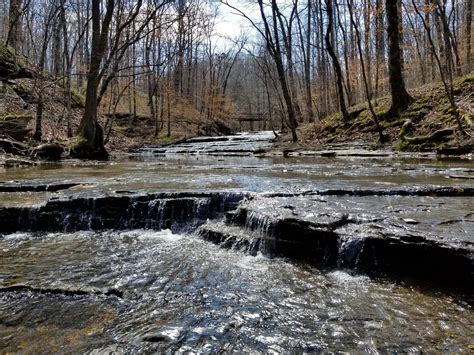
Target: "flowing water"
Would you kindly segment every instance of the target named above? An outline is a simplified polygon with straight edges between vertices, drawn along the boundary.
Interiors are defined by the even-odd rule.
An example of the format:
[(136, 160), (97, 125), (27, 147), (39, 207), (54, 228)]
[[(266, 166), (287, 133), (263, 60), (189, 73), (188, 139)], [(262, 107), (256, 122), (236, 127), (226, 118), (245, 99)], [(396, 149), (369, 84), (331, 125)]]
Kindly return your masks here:
[[(189, 235), (175, 235), (166, 230), (158, 232), (136, 230), (118, 232), (29, 235), (25, 234), (7, 235), (2, 239), (0, 265), (3, 284), (23, 284), (36, 289), (89, 290), (90, 294), (76, 295), (31, 292), (2, 294), (0, 300), (0, 341), (3, 351), (52, 352), (80, 352), (165, 350), (194, 351), (338, 351), (438, 351), (465, 352), (472, 341), (472, 311), (467, 305), (440, 294), (425, 293), (386, 282), (375, 282), (363, 276), (353, 276), (343, 271), (323, 272), (279, 259), (268, 259), (260, 255), (250, 256), (235, 250), (226, 250)], [(104, 295), (110, 289), (123, 290), (121, 297)]]
[[(45, 353), (124, 353), (176, 351), (215, 352), (316, 352), (320, 351), (383, 352), (443, 352), (470, 353), (474, 344), (474, 320), (472, 306), (463, 299), (431, 288), (415, 287), (385, 279), (374, 279), (348, 270), (316, 268), (282, 258), (270, 258), (258, 253), (247, 254), (237, 243), (224, 248), (206, 241), (192, 231), (148, 230), (130, 230), (80, 231), (67, 233), (21, 232), (0, 235), (0, 352)], [(70, 182), (78, 185), (66, 190), (34, 192), (0, 192), (0, 206), (28, 206), (40, 204), (51, 198), (108, 195), (118, 191), (134, 193), (169, 191), (224, 191), (264, 193), (292, 193), (325, 189), (377, 189), (434, 185), (468, 187), (473, 170), (471, 160), (450, 160), (342, 157), (337, 159), (320, 157), (258, 158), (251, 153), (246, 156), (219, 156), (210, 142), (203, 142), (206, 151), (188, 146), (186, 152), (151, 149), (137, 156), (106, 163), (88, 164), (73, 162), (0, 172), (3, 185), (42, 185)], [(289, 213), (309, 216), (317, 204), (324, 204), (331, 215), (346, 210), (350, 213), (400, 213), (404, 219), (413, 218), (422, 222), (413, 227), (416, 232), (429, 234), (439, 230), (451, 238), (460, 237), (464, 243), (472, 243), (472, 200), (464, 196), (451, 205), (448, 197), (343, 197), (331, 196), (313, 200), (287, 197), (272, 200), (263, 198), (260, 207), (269, 215), (283, 205), (294, 204)], [(257, 144), (236, 147), (230, 140), (233, 155), (268, 145), (261, 135), (256, 137)]]

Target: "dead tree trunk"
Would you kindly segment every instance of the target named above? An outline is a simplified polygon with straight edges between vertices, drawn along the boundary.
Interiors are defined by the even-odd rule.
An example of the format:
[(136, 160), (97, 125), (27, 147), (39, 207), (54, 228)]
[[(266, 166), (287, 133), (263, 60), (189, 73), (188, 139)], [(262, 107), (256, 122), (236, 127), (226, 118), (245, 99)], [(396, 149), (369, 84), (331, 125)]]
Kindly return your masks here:
[(6, 44), (18, 50), (21, 40), (22, 24), (21, 18), (22, 12), (22, 0), (10, 0), (9, 13), (9, 24)]
[(471, 41), (472, 13), (472, 5), (473, 1), (471, 0), (465, 0), (465, 28), (466, 54), (465, 52), (466, 58), (466, 67), (465, 72), (468, 73), (470, 72), (472, 67), (471, 50)]

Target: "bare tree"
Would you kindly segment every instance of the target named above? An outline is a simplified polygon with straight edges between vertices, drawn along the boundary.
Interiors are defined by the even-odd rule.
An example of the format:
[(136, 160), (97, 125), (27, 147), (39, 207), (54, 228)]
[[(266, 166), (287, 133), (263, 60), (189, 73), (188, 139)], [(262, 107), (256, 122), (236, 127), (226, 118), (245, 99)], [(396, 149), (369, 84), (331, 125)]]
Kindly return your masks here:
[(71, 150), (71, 156), (79, 158), (94, 159), (103, 159), (108, 157), (104, 144), (103, 130), (98, 121), (97, 114), (98, 99), (97, 94), (99, 83), (100, 67), (105, 53), (109, 28), (114, 8), (115, 0), (107, 0), (106, 10), (102, 20), (100, 5), (100, 0), (92, 0), (92, 40), (91, 51), (86, 94), (85, 108), (77, 134), (79, 141)]
[(360, 32), (354, 16), (353, 4), (353, 0), (348, 0), (348, 6), (350, 17), (351, 22), (354, 28), (355, 32), (357, 48), (359, 53), (359, 57), (361, 65), (361, 69), (367, 102), (372, 119), (376, 127), (379, 137), (379, 142), (385, 142), (385, 137), (383, 134), (383, 130), (380, 124), (376, 113), (373, 107), (371, 100), (371, 96), (369, 88), (368, 83), (363, 56)]
[(22, 37), (22, 14), (25, 10), (22, 6), (22, 0), (10, 0), (9, 13), (9, 23), (6, 44), (18, 50)]
[(472, 5), (473, 1), (471, 0), (465, 0), (465, 42), (466, 50), (465, 48), (466, 54), (466, 72), (470, 72), (470, 71), (472, 67), (471, 50), (471, 42), (472, 14)]
[(290, 88), (290, 84), (286, 76), (284, 56), (284, 48), (285, 44), (282, 44), (281, 34), (280, 31), (285, 31), (283, 16), (277, 4), (276, 0), (272, 0), (269, 6), (271, 15), (267, 16), (265, 6), (262, 0), (258, 0), (259, 11), (263, 26), (263, 30), (251, 19), (244, 13), (224, 0), (223, 3), (235, 10), (249, 21), (252, 25), (259, 33), (264, 41), (268, 51), (276, 67), (277, 72), (286, 107), (288, 121), (288, 126), (291, 131), (293, 143), (298, 140), (296, 130), (298, 123), (295, 107)]
[(399, 33), (398, 29), (400, 20), (399, 8), (395, 0), (386, 0), (387, 26), (388, 44), (389, 70), (392, 102), (389, 114), (393, 116), (398, 116), (399, 112), (407, 108), (411, 101), (411, 98), (406, 90), (402, 72), (401, 54), (400, 45)]
[(344, 123), (347, 125), (349, 121), (349, 115), (347, 110), (345, 101), (344, 97), (343, 82), (343, 76), (341, 67), (339, 61), (332, 44), (332, 37), (331, 39), (333, 28), (333, 7), (332, 0), (326, 0), (326, 6), (327, 10), (328, 20), (327, 30), (325, 38), (326, 46), (329, 54), (332, 60), (334, 69), (336, 76), (336, 82), (340, 108), (343, 118)]
[(454, 97), (452, 83), (452, 77), (449, 75), (446, 77), (439, 55), (437, 54), (435, 45), (431, 34), (431, 30), (428, 26), (425, 20), (423, 15), (420, 11), (417, 5), (415, 0), (411, 1), (414, 10), (421, 20), (426, 31), (429, 42), (430, 43), (432, 52), (437, 63), (443, 85), (450, 104), (460, 132), (464, 135), (468, 135), (468, 133), (464, 130), (461, 119)]

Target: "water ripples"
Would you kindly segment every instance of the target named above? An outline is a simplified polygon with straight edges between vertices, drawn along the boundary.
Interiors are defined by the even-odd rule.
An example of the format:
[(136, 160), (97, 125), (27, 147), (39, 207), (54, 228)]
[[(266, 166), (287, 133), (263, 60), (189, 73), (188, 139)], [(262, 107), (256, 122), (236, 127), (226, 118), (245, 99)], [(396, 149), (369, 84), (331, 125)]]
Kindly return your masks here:
[[(19, 234), (4, 236), (0, 241), (0, 281), (3, 287), (11, 285), (31, 286), (32, 292), (0, 292), (0, 349), (7, 352), (28, 349), (32, 352), (58, 351), (99, 353), (112, 350), (125, 352), (148, 351), (197, 351), (201, 352), (228, 351), (260, 352), (299, 351), (437, 351), (464, 352), (472, 339), (472, 311), (470, 307), (441, 294), (434, 295), (386, 282), (375, 282), (364, 276), (354, 276), (344, 271), (323, 272), (281, 259), (269, 259), (259, 255), (253, 256), (234, 250), (226, 250), (190, 235), (177, 235), (167, 231), (160, 232), (137, 230), (122, 232), (80, 232), (68, 234)], [(33, 291), (38, 288), (57, 289), (57, 293), (40, 293)], [(85, 294), (71, 295), (64, 291), (83, 290)], [(106, 293), (118, 289), (120, 293)]]

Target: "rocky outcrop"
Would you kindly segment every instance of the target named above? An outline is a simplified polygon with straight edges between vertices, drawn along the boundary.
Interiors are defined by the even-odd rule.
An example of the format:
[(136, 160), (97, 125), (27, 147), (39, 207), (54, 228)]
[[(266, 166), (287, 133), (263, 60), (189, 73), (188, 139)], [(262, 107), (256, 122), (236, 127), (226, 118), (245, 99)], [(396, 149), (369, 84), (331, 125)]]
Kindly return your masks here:
[(10, 183), (0, 182), (0, 192), (10, 192), (8, 193), (17, 192), (56, 192), (61, 190), (65, 190), (79, 185), (78, 183), (52, 183), (48, 184), (38, 183), (31, 184), (21, 183)]
[(274, 137), (272, 132), (261, 132), (254, 134), (239, 134), (226, 136), (212, 137), (195, 137), (182, 140), (173, 144), (162, 146), (150, 145), (140, 148), (138, 152), (147, 155), (176, 154), (180, 154), (184, 153), (188, 154), (205, 155), (247, 156), (262, 151), (262, 149), (267, 148), (271, 145), (270, 140)]
[(3, 81), (11, 79), (28, 78), (33, 78), (34, 72), (29, 66), (26, 59), (15, 51), (15, 49), (9, 46), (0, 43), (0, 80)]
[(59, 231), (64, 232), (80, 230), (137, 229), (144, 228), (160, 230), (165, 229), (170, 229), (174, 231), (192, 230), (209, 219), (214, 219), (226, 211), (235, 208), (238, 202), (244, 198), (243, 194), (211, 193), (157, 193), (159, 194), (137, 195), (120, 194), (98, 197), (51, 199), (44, 205), (37, 207), (18, 207), (0, 208), (0, 233), (11, 233), (19, 231)]
[(8, 137), (18, 141), (24, 140), (27, 135), (31, 132), (31, 129), (27, 128), (29, 122), (33, 119), (32, 116), (26, 115), (0, 115), (0, 136)]
[[(196, 232), (204, 239), (219, 245), (253, 254), (261, 253), (269, 257), (282, 257), (325, 268), (345, 268), (370, 275), (425, 282), (432, 285), (473, 293), (474, 244), (468, 235), (472, 228), (472, 212), (468, 206), (474, 190), (467, 188), (435, 187), (389, 190), (326, 190), (297, 195), (267, 194), (252, 195), (243, 193), (184, 192), (137, 195), (125, 191), (97, 197), (53, 198), (41, 206), (0, 208), (0, 234), (22, 231), (52, 231), (67, 232), (79, 230), (146, 229)], [(455, 218), (448, 218), (452, 208), (465, 214)]]
[[(442, 228), (443, 222), (431, 222), (430, 229), (435, 233), (426, 233), (426, 225), (413, 218), (399, 216), (399, 211), (386, 212), (391, 210), (385, 207), (368, 212), (367, 208), (372, 200), (355, 193), (348, 204), (353, 206), (344, 213), (338, 212), (340, 199), (328, 200), (321, 198), (313, 200), (307, 198), (298, 200), (294, 197), (271, 197), (244, 202), (234, 211), (227, 213), (225, 223), (209, 223), (199, 227), (199, 234), (205, 239), (228, 248), (238, 249), (253, 254), (261, 253), (270, 257), (281, 257), (302, 261), (319, 267), (340, 268), (350, 269), (373, 276), (380, 276), (403, 280), (416, 280), (440, 287), (444, 287), (469, 292), (473, 291), (472, 281), (473, 277), (474, 242)], [(387, 205), (403, 203), (411, 206), (413, 201), (411, 195), (386, 195)], [(431, 211), (420, 205), (412, 217), (421, 218), (424, 210)], [(446, 196), (455, 196), (451, 190), (438, 188), (437, 193)], [(465, 223), (469, 231), (469, 220), (459, 219), (452, 223)], [(445, 206), (446, 202), (442, 200), (438, 205)], [(425, 212), (427, 219), (429, 214)]]
[(211, 123), (201, 127), (199, 133), (202, 135), (213, 136), (211, 135), (223, 136), (230, 135), (234, 133), (232, 129), (225, 123), (221, 121), (215, 121)]
[(23, 143), (13, 140), (0, 138), (0, 150), (4, 151), (6, 153), (18, 155), (25, 155), (29, 154), (30, 150), (29, 146)]

